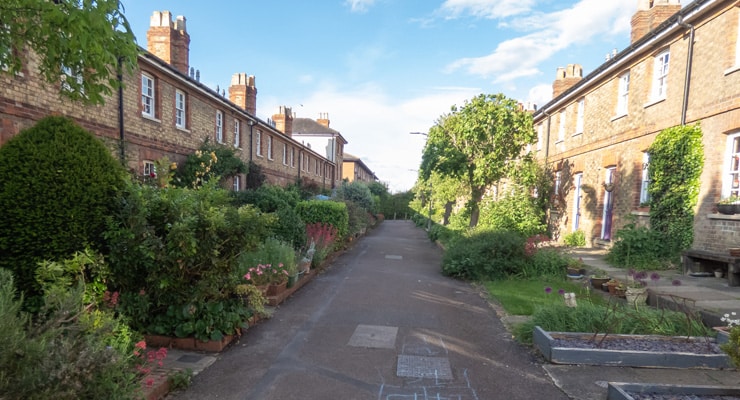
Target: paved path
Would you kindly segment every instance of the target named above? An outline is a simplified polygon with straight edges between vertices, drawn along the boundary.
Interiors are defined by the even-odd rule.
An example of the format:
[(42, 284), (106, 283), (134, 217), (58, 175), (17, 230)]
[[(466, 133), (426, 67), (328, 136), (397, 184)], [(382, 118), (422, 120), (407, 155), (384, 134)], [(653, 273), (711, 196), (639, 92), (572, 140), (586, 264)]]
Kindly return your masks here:
[(250, 329), (241, 340), (219, 356), (215, 362), (196, 376), (188, 391), (173, 394), (167, 399), (225, 399), (258, 400), (312, 399), (332, 400), (371, 399), (375, 400), (434, 399), (464, 400), (473, 399), (564, 399), (568, 398), (553, 382), (530, 351), (515, 342), (480, 293), (469, 284), (440, 276), (441, 251), (427, 239), (425, 233), (407, 221), (386, 221), (335, 261), (330, 269), (294, 295), (276, 312), (274, 318)]

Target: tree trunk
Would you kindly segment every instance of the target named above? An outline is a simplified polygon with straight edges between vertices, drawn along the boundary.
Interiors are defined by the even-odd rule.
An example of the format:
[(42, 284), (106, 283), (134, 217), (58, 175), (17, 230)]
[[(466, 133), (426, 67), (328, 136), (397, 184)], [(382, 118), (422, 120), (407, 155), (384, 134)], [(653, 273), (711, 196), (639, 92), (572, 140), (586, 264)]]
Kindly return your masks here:
[(479, 207), (483, 194), (483, 187), (474, 187), (471, 191), (471, 199), (469, 203), (471, 214), (469, 227), (476, 227), (479, 219), (480, 210)]
[(443, 225), (446, 226), (449, 224), (449, 219), (451, 215), (452, 211), (452, 208), (455, 203), (450, 201), (447, 201), (444, 207)]

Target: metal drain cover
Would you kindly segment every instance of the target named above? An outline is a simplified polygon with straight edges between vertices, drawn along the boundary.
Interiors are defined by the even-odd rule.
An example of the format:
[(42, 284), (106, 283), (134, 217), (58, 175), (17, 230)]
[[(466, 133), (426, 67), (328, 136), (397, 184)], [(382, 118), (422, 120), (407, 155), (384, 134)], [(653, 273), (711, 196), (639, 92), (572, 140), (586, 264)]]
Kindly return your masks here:
[(429, 378), (452, 380), (453, 378), (448, 358), (440, 357), (430, 357), (403, 355), (399, 355), (397, 367), (397, 377)]
[(403, 256), (397, 255), (386, 255), (385, 258), (387, 259), (398, 260), (402, 260), (403, 258)]
[(377, 348), (395, 349), (395, 343), (398, 330), (398, 327), (363, 325), (358, 325), (354, 333), (350, 339), (348, 345), (356, 347)]
[(183, 355), (180, 357), (175, 361), (186, 363), (196, 363), (200, 361), (200, 360), (204, 358), (202, 356), (194, 355)]

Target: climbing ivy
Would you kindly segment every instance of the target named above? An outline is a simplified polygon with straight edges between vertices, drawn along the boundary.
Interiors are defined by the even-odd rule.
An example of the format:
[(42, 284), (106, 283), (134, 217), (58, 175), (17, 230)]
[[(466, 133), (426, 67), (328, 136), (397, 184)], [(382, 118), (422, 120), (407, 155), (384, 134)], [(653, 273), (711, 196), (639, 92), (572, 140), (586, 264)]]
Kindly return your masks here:
[(690, 247), (693, 241), (693, 229), (694, 209), (698, 201), (700, 178), (704, 162), (704, 150), (702, 142), (702, 132), (700, 126), (697, 124), (692, 126), (679, 126), (666, 129), (661, 132), (649, 149), (650, 159), (649, 171), (650, 219), (651, 229), (661, 233), (666, 243), (667, 256), (676, 257), (681, 251)]

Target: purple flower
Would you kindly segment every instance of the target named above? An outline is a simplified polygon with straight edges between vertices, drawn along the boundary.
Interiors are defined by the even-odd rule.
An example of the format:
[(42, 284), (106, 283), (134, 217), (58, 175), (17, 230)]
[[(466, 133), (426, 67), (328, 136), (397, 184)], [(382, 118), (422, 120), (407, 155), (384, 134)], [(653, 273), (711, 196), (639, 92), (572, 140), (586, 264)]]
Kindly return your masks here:
[(562, 296), (562, 294), (563, 296), (565, 292), (564, 289), (559, 289), (558, 292), (558, 294)]
[(548, 294), (550, 294), (552, 292), (552, 288), (548, 286), (548, 287), (545, 288), (545, 292)]
[(659, 280), (660, 279), (660, 275), (656, 272), (652, 272), (654, 273), (651, 273), (650, 278), (654, 282)]
[(672, 281), (672, 285), (675, 286), (680, 286), (682, 284), (681, 280), (677, 279), (675, 279)]

